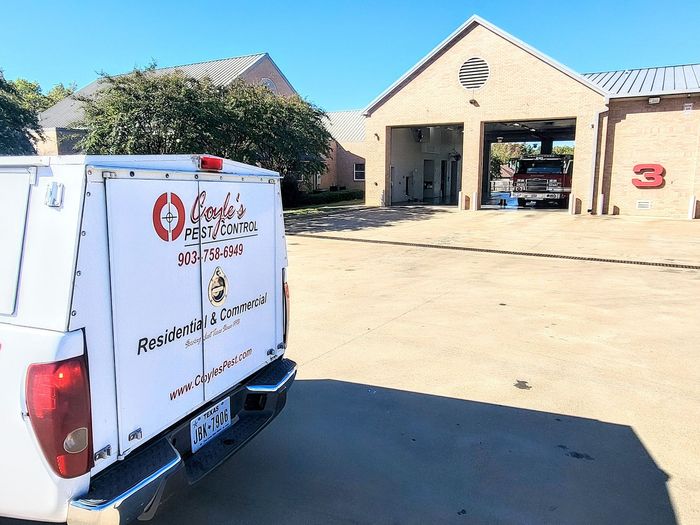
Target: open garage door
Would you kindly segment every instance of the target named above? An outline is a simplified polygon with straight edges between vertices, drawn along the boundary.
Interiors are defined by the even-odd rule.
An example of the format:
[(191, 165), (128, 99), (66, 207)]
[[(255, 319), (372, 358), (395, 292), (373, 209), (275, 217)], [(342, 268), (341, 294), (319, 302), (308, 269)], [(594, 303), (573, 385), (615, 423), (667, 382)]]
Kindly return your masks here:
[(567, 208), (571, 191), (574, 154), (576, 118), (564, 119), (496, 122), (484, 123), (484, 140), (481, 204), (481, 208), (554, 210)]
[(391, 156), (390, 160), (391, 188), (391, 204), (421, 203), (435, 205), (457, 205), (458, 197), (461, 186), (463, 136), (464, 128), (462, 124), (443, 124), (423, 127), (397, 127), (391, 129)]

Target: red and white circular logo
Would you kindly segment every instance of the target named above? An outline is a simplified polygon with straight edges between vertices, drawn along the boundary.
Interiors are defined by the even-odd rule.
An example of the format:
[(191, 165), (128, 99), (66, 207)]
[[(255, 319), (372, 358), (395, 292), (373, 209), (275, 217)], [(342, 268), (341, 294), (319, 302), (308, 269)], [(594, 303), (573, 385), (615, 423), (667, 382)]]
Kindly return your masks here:
[(185, 210), (182, 200), (174, 193), (167, 192), (160, 195), (155, 202), (152, 213), (153, 225), (156, 233), (162, 240), (167, 242), (176, 240), (181, 234), (184, 228), (185, 222)]

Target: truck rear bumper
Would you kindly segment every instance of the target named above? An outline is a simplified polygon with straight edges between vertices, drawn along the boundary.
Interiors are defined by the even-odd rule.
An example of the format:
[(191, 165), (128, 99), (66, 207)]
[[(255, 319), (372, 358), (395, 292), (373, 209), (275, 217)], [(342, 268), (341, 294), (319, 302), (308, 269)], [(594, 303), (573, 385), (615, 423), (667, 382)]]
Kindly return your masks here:
[(121, 525), (137, 519), (146, 520), (153, 518), (159, 505), (171, 495), (201, 479), (242, 447), (276, 417), (285, 406), (287, 393), (296, 375), (296, 364), (288, 359), (278, 359), (263, 369), (245, 383), (234, 388), (208, 405), (214, 405), (226, 396), (230, 397), (233, 416), (238, 418), (230, 427), (208, 443), (195, 454), (191, 454), (189, 437), (190, 419), (186, 419), (148, 445), (93, 479), (88, 493), (70, 502), (67, 521), (68, 525)]

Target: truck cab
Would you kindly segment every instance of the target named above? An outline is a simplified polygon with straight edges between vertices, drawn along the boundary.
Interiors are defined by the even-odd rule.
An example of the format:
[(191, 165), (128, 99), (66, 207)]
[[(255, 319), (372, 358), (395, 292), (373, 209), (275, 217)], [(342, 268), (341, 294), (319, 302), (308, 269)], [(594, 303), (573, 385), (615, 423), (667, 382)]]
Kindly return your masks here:
[(512, 161), (515, 165), (515, 171), (513, 177), (511, 197), (517, 199), (519, 207), (524, 207), (529, 202), (553, 204), (561, 208), (567, 208), (571, 191), (571, 186), (573, 163), (573, 155), (542, 155), (530, 155), (517, 158)]

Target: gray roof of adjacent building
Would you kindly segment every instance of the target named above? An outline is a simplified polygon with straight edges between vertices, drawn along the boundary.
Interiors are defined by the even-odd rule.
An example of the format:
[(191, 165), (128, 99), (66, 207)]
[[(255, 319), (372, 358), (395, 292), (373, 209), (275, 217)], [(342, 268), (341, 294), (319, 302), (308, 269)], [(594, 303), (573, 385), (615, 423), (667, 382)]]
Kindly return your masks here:
[(582, 76), (602, 89), (612, 98), (661, 95), (678, 93), (679, 94), (700, 91), (700, 64), (684, 64), (680, 65), (621, 70), (582, 74)]
[[(223, 59), (169, 67), (157, 68), (153, 73), (158, 74), (164, 74), (171, 73), (177, 70), (182, 71), (185, 75), (199, 79), (209, 77), (216, 85), (226, 85), (238, 78), (251, 67), (268, 55), (264, 53), (254, 54)], [(40, 124), (45, 128), (69, 128), (82, 119), (84, 115), (81, 102), (76, 100), (72, 97), (67, 97), (46, 110), (40, 113)], [(76, 96), (91, 97), (101, 89), (101, 80), (99, 79), (77, 91)]]
[(363, 110), (349, 110), (343, 111), (327, 112), (328, 118), (325, 123), (327, 129), (334, 139), (341, 143), (354, 142), (360, 142), (364, 141), (365, 135), (365, 118)]

